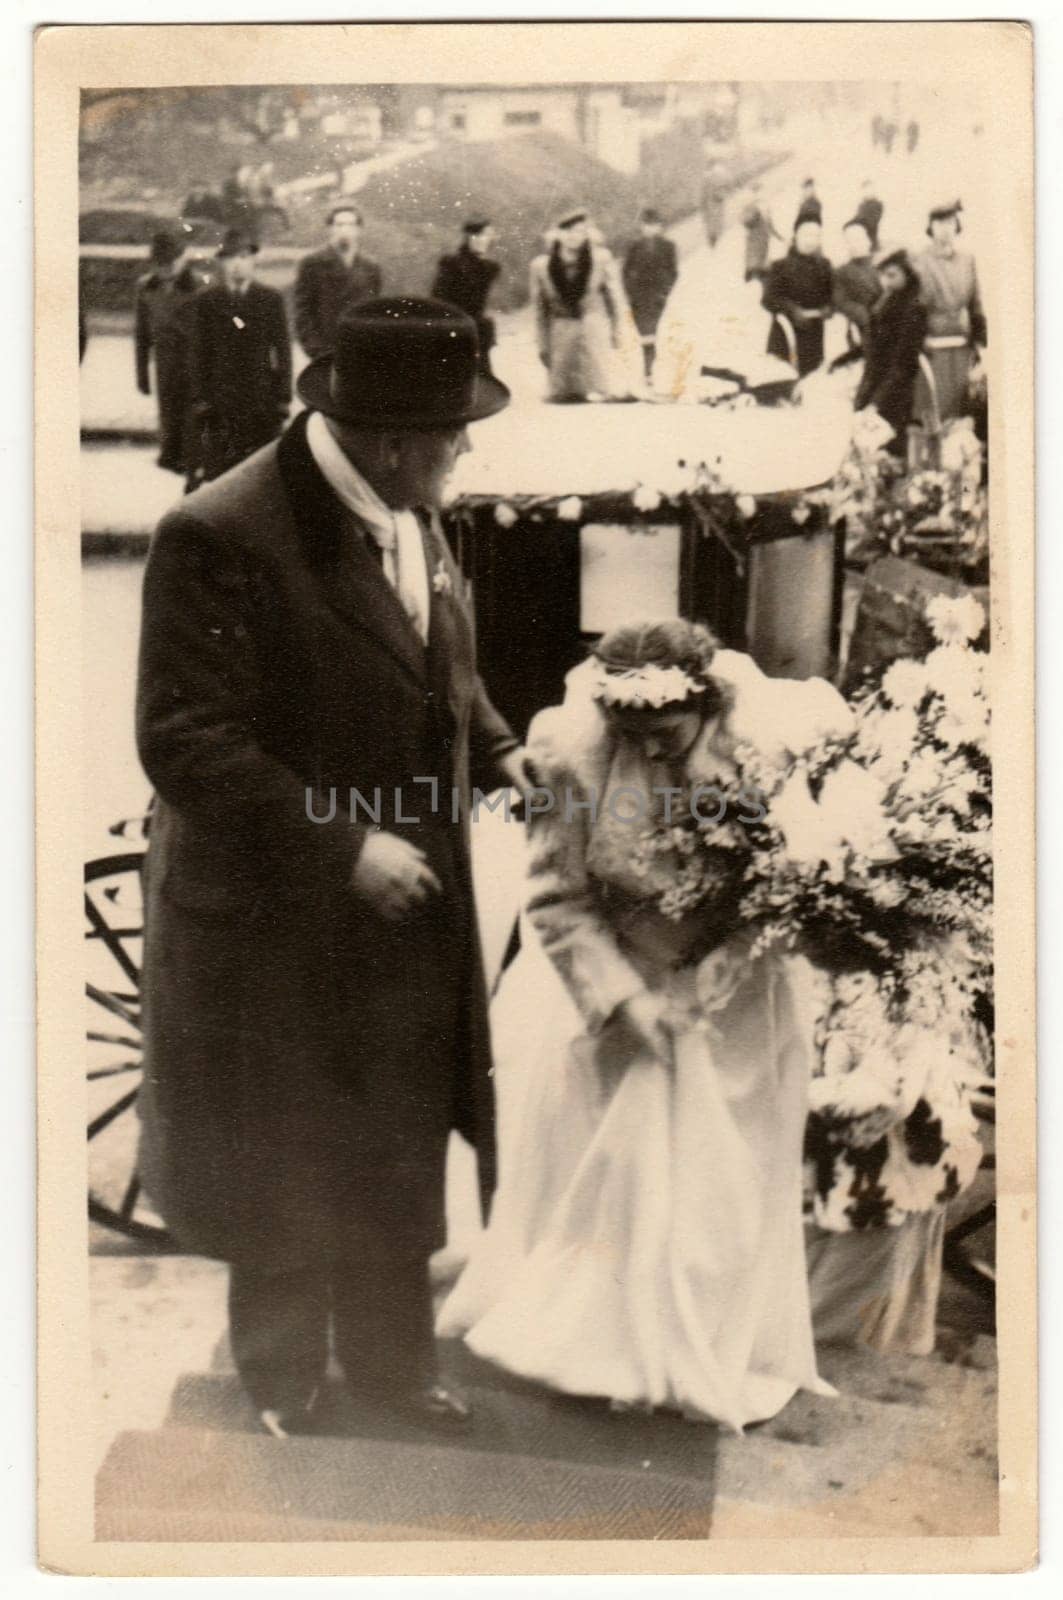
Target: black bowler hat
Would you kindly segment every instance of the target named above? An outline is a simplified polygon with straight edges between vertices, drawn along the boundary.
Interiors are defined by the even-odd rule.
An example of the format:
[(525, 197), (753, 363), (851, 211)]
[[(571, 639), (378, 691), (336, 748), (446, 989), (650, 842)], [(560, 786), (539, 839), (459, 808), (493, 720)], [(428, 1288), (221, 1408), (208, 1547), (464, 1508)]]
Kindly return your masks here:
[(479, 235), (492, 226), (490, 219), (481, 216), (468, 219), (463, 223), (462, 232), (467, 235), (474, 236)]
[(230, 228), (225, 231), (221, 244), (216, 253), (218, 258), (258, 254), (260, 246), (252, 234), (241, 228)]
[(420, 431), (458, 426), (491, 416), (509, 404), (510, 392), (501, 382), (481, 370), (477, 327), (472, 317), (452, 306), (432, 299), (397, 297), (364, 301), (346, 311), (338, 326), (335, 351), (314, 360), (300, 375), (296, 389), (305, 406), (353, 426), (372, 430), (409, 429)]

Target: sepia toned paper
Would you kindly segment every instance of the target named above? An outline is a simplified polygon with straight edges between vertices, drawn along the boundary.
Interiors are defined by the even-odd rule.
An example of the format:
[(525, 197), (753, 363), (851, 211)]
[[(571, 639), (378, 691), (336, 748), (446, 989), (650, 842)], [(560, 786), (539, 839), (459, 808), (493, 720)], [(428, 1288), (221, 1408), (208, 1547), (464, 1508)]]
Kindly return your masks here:
[[(39, 1185), (39, 1562), (49, 1572), (147, 1576), (413, 1574), (1020, 1572), (1036, 1562), (1037, 1469), (1035, 1022), (1034, 1022), (1033, 42), (1028, 26), (1012, 22), (906, 24), (605, 23), (43, 27), (35, 39), (36, 389)], [(84, 794), (104, 783), (100, 715), (106, 715), (93, 691), (100, 662), (120, 645), (93, 631), (86, 612), (80, 551), (85, 494), (79, 467), (79, 370), (74, 366), (73, 327), (78, 310), (79, 128), (82, 90), (187, 87), (197, 85), (685, 83), (771, 81), (808, 85), (876, 81), (938, 87), (977, 100), (984, 123), (979, 197), (992, 228), (979, 236), (980, 282), (991, 334), (986, 359), (990, 413), (991, 679), (993, 708), (996, 1060), (997, 1360), (1000, 1456), (997, 1530), (928, 1535), (915, 1521), (904, 1536), (882, 1534), (875, 1501), (910, 1492), (922, 1462), (896, 1454), (853, 1498), (839, 1491), (830, 1502), (776, 1505), (733, 1500), (710, 1538), (588, 1538), (577, 1515), (553, 1537), (544, 1529), (535, 1540), (492, 1528), (490, 1536), (435, 1538), (422, 1527), (370, 1526), (355, 1540), (335, 1536), (284, 1544), (265, 1522), (246, 1542), (217, 1544), (144, 1532), (119, 1541), (95, 1537), (99, 1374), (94, 1369), (87, 1251), (81, 879), (86, 855)], [(137, 1337), (109, 1374), (109, 1383), (134, 1390), (139, 1382)], [(476, 886), (481, 902), (514, 892), (503, 882)], [(630, 602), (603, 585), (598, 611)], [(115, 670), (131, 672), (133, 644)]]

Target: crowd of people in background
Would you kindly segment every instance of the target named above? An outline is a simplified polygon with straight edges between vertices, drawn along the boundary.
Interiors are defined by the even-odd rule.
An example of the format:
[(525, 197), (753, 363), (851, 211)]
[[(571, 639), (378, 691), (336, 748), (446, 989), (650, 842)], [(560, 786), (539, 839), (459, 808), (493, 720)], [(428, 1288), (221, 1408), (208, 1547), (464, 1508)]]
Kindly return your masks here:
[(965, 408), (972, 369), (988, 337), (974, 258), (957, 244), (962, 231), (962, 201), (953, 199), (930, 209), (926, 231), (930, 243), (918, 252), (880, 242), (885, 207), (869, 179), (863, 184), (858, 205), (842, 230), (847, 259), (835, 267), (822, 252), (823, 209), (811, 177), (803, 185), (789, 250), (766, 266), (765, 212), (754, 200), (742, 215), (747, 232), (747, 276), (762, 279), (762, 304), (772, 315), (767, 352), (792, 363), (802, 378), (824, 365), (824, 326), (834, 314), (845, 318), (847, 351), (830, 364), (834, 368), (860, 358), (865, 366), (855, 399), (856, 409), (873, 408), (894, 431), (888, 447), (903, 455), (908, 427), (916, 421), (935, 430)]
[[(217, 476), (280, 433), (292, 398), (292, 332), (310, 360), (332, 351), (343, 312), (384, 293), (382, 269), (363, 251), (364, 218), (353, 202), (337, 202), (327, 216), (328, 242), (300, 259), (292, 294), (293, 330), (282, 295), (255, 277), (259, 245), (252, 219), (274, 194), (269, 171), (233, 171), (219, 195), (197, 182), (184, 206), (183, 233), (159, 232), (152, 243), (150, 268), (136, 287), (134, 351), (137, 387), (146, 395), (154, 383), (159, 415), (159, 464), (185, 478), (188, 489)], [(842, 231), (846, 259), (835, 266), (823, 252), (824, 207), (812, 175), (803, 181), (787, 250), (771, 259), (784, 240), (758, 181), (751, 183), (738, 216), (745, 236), (744, 279), (760, 285), (762, 304), (771, 316), (768, 353), (791, 364), (802, 379), (825, 364), (825, 326), (835, 315), (845, 320), (846, 350), (830, 367), (863, 360), (855, 406), (874, 409), (893, 429), (892, 448), (902, 453), (912, 420), (939, 425), (964, 408), (970, 372), (987, 334), (974, 258), (959, 247), (963, 205), (955, 199), (930, 210), (927, 246), (917, 253), (881, 242), (886, 207), (868, 179)], [(559, 216), (530, 267), (530, 295), (537, 351), (547, 376), (547, 399), (555, 403), (635, 399), (637, 383), (618, 378), (617, 350), (629, 341), (644, 382), (651, 380), (658, 327), (679, 275), (678, 251), (658, 210), (648, 206), (639, 213), (637, 233), (620, 260), (606, 246), (587, 209), (575, 208)], [(487, 303), (502, 270), (490, 217), (478, 214), (464, 222), (456, 249), (438, 259), (429, 293), (467, 312), (477, 324), (482, 368), (489, 373), (497, 331)], [(707, 244), (715, 248), (726, 222), (723, 170), (710, 163), (702, 187), (701, 211)], [(209, 255), (191, 222), (197, 218), (225, 222), (221, 245)]]

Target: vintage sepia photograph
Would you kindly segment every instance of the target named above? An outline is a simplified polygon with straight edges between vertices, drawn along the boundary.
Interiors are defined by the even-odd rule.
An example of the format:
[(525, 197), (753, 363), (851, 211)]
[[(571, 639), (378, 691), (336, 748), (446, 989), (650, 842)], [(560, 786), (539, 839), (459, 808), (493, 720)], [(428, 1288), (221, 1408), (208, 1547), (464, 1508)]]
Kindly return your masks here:
[[(70, 460), (42, 531), (44, 628), (80, 680), (73, 709), (38, 698), (45, 757), (62, 724), (81, 752), (67, 789), (63, 881), (48, 879), (42, 927), (64, 928), (65, 1057), (42, 1059), (42, 1088), (66, 1134), (47, 1133), (41, 1181), (63, 1185), (70, 1300), (84, 1293), (77, 1503), (91, 1508), (80, 1572), (205, 1572), (300, 1571), (299, 1546), (332, 1547), (313, 1571), (436, 1570), (431, 1544), (485, 1547), (447, 1570), (536, 1570), (535, 1544), (621, 1571), (637, 1559), (790, 1571), (801, 1542), (836, 1541), (820, 1570), (875, 1566), (978, 1570), (1033, 1559), (1034, 1349), (1018, 1318), (1033, 1284), (1033, 1100), (1029, 639), (1032, 176), (1029, 31), (1017, 25), (260, 27), (242, 55), (238, 28), (47, 29), (38, 39), (38, 117), (54, 76), (68, 98), (38, 152), (67, 210), (39, 226), (38, 271), (59, 287), (38, 303), (65, 392), (41, 417)], [(1002, 1415), (1013, 1429), (1018, 1506), (1001, 1497)], [(55, 1493), (41, 1516), (52, 1550), (74, 1541)], [(998, 1334), (1030, 1388), (1005, 1390)], [(62, 1423), (45, 1367), (41, 1404)]]

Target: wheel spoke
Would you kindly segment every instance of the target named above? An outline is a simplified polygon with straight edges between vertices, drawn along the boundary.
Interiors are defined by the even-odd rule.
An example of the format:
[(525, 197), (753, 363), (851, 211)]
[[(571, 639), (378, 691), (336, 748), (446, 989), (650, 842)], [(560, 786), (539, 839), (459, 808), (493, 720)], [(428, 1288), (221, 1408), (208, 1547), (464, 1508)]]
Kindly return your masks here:
[(134, 1028), (140, 1028), (139, 1017), (113, 993), (99, 989), (91, 983), (86, 983), (86, 992), (89, 998)]
[(92, 1082), (119, 1075), (142, 1071), (143, 1067), (140, 1061), (124, 1063), (120, 1065), (87, 1072), (87, 1081)]
[(119, 1211), (119, 1217), (123, 1223), (127, 1223), (132, 1217), (141, 1188), (138, 1174), (134, 1172), (124, 1195)]
[(86, 1035), (88, 1041), (120, 1046), (137, 1050), (141, 1048), (141, 1041), (127, 1036), (100, 1032), (89, 1030)]
[(134, 985), (139, 984), (139, 972), (113, 930), (108, 925), (90, 896), (86, 894), (84, 898), (86, 913), (98, 937), (103, 941), (125, 974)]
[(135, 1087), (97, 1117), (89, 1124), (87, 1132), (87, 1140), (92, 1140), (130, 1107), (136, 1099), (138, 1091)]

